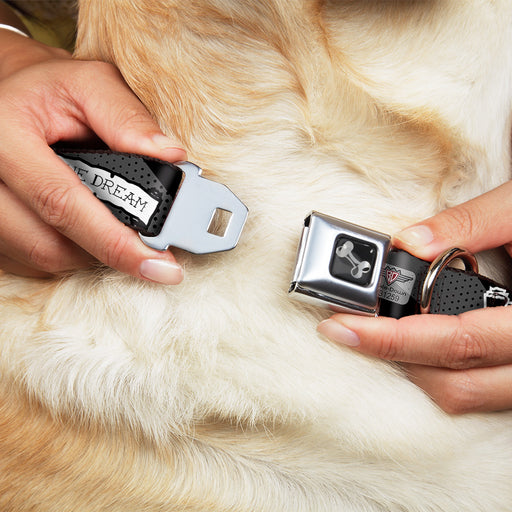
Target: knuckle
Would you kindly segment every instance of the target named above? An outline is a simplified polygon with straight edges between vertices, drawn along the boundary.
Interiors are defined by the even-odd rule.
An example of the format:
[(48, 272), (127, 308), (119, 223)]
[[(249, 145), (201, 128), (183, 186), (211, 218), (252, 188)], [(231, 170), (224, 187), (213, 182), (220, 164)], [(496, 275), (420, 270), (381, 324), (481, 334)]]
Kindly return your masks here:
[(453, 332), (449, 340), (446, 345), (447, 347), (442, 366), (453, 369), (460, 369), (471, 368), (477, 366), (487, 358), (487, 348), (483, 339), (467, 326), (464, 320), (464, 316), (458, 317), (458, 326)]
[[(71, 94), (72, 98), (77, 99), (85, 104), (90, 104), (92, 108), (97, 108), (97, 103), (99, 99), (98, 91), (110, 90), (112, 83), (118, 83), (125, 84), (119, 71), (111, 63), (96, 61), (73, 61), (72, 65), (74, 66), (73, 71), (69, 76), (64, 84), (66, 89)], [(96, 79), (91, 81), (92, 76)]]
[(129, 235), (124, 235), (114, 239), (109, 239), (105, 246), (105, 256), (103, 260), (103, 263), (112, 268), (119, 269), (124, 256), (126, 254), (130, 239)]
[(149, 125), (156, 125), (154, 120), (146, 108), (135, 95), (134, 97), (134, 101), (124, 105), (124, 109), (118, 111), (120, 117), (118, 121), (120, 125), (127, 129), (132, 128), (146, 127)]
[(74, 187), (65, 187), (61, 185), (50, 184), (42, 187), (36, 191), (34, 199), (35, 204), (35, 208), (44, 222), (49, 225), (60, 231), (69, 227), (72, 222), (72, 217), (71, 215), (73, 200)]
[(116, 67), (112, 64), (107, 62), (95, 60), (89, 61), (79, 61), (78, 65), (79, 67), (79, 75), (82, 74), (90, 79), (91, 75), (97, 77), (101, 79), (102, 77), (107, 78), (119, 78), (120, 74)]
[(397, 352), (393, 343), (389, 338), (381, 338), (378, 343), (376, 350), (376, 356), (382, 359), (387, 360), (391, 360), (395, 359)]
[(37, 240), (33, 242), (28, 255), (29, 262), (32, 266), (47, 273), (54, 274), (64, 270), (62, 257), (59, 251), (52, 250), (51, 246), (45, 243), (41, 240)]
[(466, 239), (471, 236), (475, 228), (474, 224), (475, 220), (479, 216), (475, 216), (475, 212), (470, 208), (466, 207), (466, 205), (460, 205), (455, 208), (452, 208), (445, 211), (445, 217), (444, 222), (448, 221), (446, 225), (450, 226), (451, 233), (457, 233), (457, 236), (461, 236)]
[(396, 330), (382, 333), (377, 343), (376, 350), (376, 356), (382, 359), (389, 360), (400, 360), (400, 354), (403, 354), (402, 347), (402, 338)]
[(460, 370), (451, 372), (446, 378), (443, 388), (442, 395), (434, 398), (438, 405), (446, 412), (450, 414), (463, 414), (479, 410), (483, 403), (477, 387), (469, 371)]

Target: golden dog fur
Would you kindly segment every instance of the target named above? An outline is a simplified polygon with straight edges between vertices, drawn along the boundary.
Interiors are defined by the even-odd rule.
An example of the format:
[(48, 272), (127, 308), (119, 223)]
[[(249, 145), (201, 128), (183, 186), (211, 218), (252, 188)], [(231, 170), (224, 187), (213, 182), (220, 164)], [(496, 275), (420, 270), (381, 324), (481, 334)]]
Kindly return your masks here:
[[(51, 282), (3, 275), (0, 279), (0, 511), (45, 511), (277, 511), (506, 511), (512, 508), (512, 414), (447, 415), (405, 377), (398, 366), (336, 347), (315, 333), (315, 326), (328, 312), (289, 301), (287, 293), (303, 218), (313, 209), (389, 233), (505, 182), (510, 176), (510, 117), (512, 93), (512, 5), (509, 1), (409, 0), (384, 1), (234, 0), (81, 0), (77, 57), (113, 62), (165, 131), (183, 141), (192, 161), (204, 168), (205, 175), (227, 184), (250, 208), (249, 220), (238, 247), (232, 252), (198, 257), (175, 251), (187, 274), (184, 284), (173, 288), (138, 281), (107, 269), (85, 271)], [(450, 399), (462, 410), (467, 397), (462, 390)]]

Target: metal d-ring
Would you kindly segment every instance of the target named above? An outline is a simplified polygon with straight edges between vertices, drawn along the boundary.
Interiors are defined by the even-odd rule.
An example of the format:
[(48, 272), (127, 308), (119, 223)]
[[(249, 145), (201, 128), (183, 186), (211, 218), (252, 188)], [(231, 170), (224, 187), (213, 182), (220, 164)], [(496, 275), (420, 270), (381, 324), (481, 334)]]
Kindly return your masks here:
[(422, 287), (420, 298), (420, 313), (425, 314), (430, 312), (431, 303), (434, 286), (438, 277), (443, 269), (452, 261), (456, 259), (461, 259), (464, 263), (466, 269), (478, 273), (478, 264), (474, 255), (465, 249), (455, 247), (447, 250), (438, 256), (431, 264), (428, 270), (424, 281)]

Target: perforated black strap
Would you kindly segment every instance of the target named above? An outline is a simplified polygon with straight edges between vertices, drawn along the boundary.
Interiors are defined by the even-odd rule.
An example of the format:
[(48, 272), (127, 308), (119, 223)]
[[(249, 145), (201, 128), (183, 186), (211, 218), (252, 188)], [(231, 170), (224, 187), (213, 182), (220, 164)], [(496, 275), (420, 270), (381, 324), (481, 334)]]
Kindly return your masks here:
[[(506, 306), (511, 304), (512, 292), (501, 285), (479, 274), (448, 267), (441, 272), (434, 286), (431, 303), (430, 312), (434, 314), (442, 314), (455, 315), (471, 310), (486, 307)], [(379, 295), (381, 299), (379, 315), (398, 318), (420, 312), (420, 301), (422, 286), (431, 263), (420, 259), (402, 250), (392, 249), (389, 254), (382, 272)]]
[(120, 221), (146, 236), (155, 236), (159, 234), (166, 219), (183, 178), (183, 173), (180, 168), (170, 163), (151, 158), (105, 150), (77, 150), (55, 149), (56, 153), (70, 166), (83, 182), (111, 211)]

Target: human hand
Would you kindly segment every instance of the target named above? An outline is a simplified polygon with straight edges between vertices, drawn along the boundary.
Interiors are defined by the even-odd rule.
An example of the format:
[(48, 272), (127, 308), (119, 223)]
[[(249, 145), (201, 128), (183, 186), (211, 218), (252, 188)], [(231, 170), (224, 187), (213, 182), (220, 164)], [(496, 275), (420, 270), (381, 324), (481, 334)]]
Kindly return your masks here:
[(171, 162), (186, 159), (185, 152), (176, 141), (167, 138), (135, 95), (131, 92), (118, 71), (108, 63), (76, 61), (65, 51), (49, 47), (9, 31), (0, 30), (0, 138), (0, 269), (27, 276), (46, 276), (89, 266), (96, 260), (116, 269), (139, 278), (175, 285), (183, 279), (183, 272), (170, 251), (160, 252), (147, 247), (133, 230), (123, 225), (80, 181), (77, 175), (54, 154), (49, 145), (61, 140), (85, 141), (97, 135), (113, 150), (141, 154)]
[[(512, 408), (512, 307), (496, 307), (469, 311), (458, 316), (436, 315), (415, 315), (397, 319), (383, 317), (368, 318), (338, 313), (318, 326), (318, 331), (337, 343), (349, 346), (362, 353), (390, 360), (402, 362), (410, 379), (427, 392), (440, 407), (450, 413), (502, 410)], [(423, 259), (430, 261), (451, 246), (463, 247), (474, 253), (503, 245), (512, 257), (512, 181), (459, 206), (447, 210), (396, 235), (392, 244)]]

